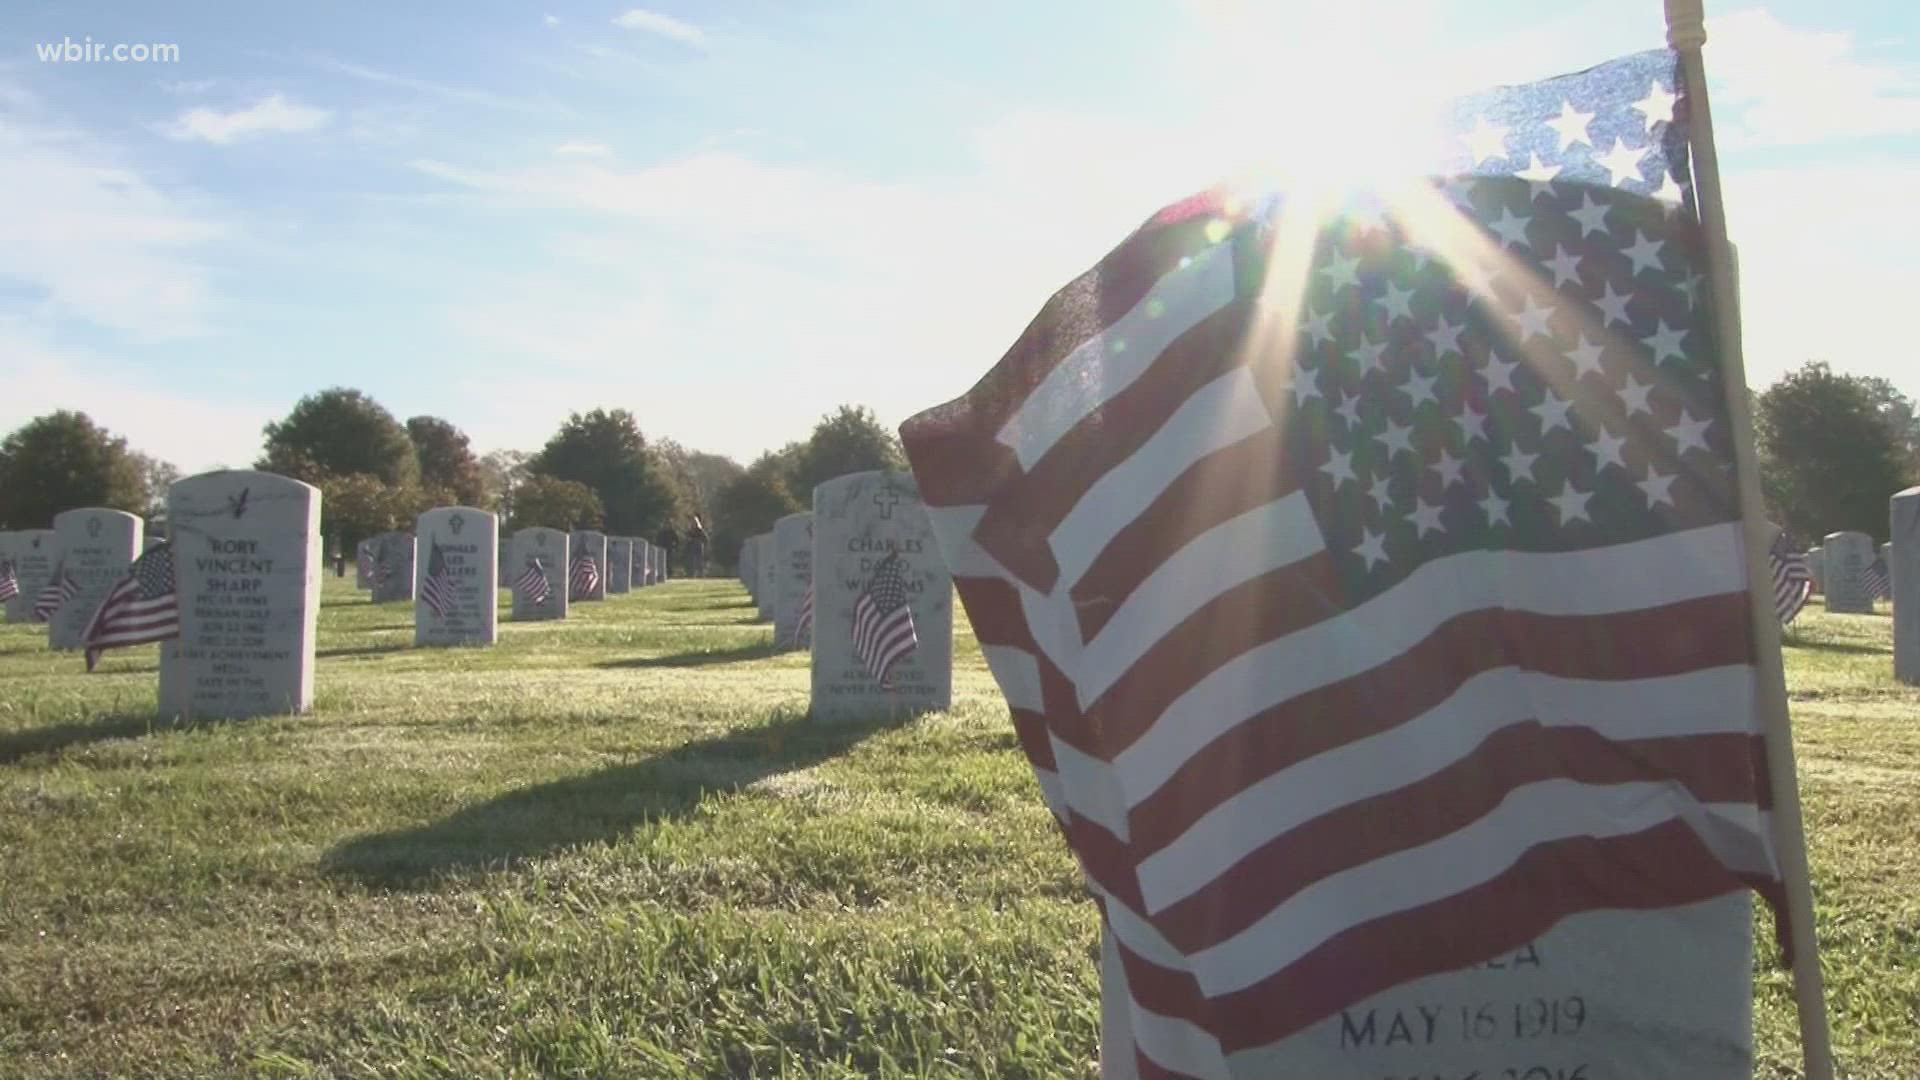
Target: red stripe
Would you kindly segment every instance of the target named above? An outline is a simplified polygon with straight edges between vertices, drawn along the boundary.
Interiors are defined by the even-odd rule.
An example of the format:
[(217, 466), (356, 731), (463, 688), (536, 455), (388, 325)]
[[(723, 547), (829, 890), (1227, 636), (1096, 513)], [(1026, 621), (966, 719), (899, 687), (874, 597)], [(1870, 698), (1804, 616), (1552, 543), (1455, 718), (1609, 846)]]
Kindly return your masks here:
[(1014, 731), (1021, 747), (1030, 762), (1037, 768), (1057, 772), (1058, 767), (1052, 747), (1044, 714), (1014, 707), (1011, 712)]
[(1414, 783), (1341, 808), (1277, 836), (1192, 895), (1155, 915), (1154, 924), (1183, 952), (1199, 951), (1235, 935), (1313, 883), (1378, 859), (1433, 842), (1481, 820), (1515, 790), (1528, 784), (1562, 778), (1596, 786), (1645, 781), (1673, 783), (1700, 802), (1753, 802), (1755, 786), (1747, 752), (1751, 736), (1734, 734), (1612, 742), (1589, 728), (1544, 728), (1531, 721), (1496, 731), (1471, 754)]

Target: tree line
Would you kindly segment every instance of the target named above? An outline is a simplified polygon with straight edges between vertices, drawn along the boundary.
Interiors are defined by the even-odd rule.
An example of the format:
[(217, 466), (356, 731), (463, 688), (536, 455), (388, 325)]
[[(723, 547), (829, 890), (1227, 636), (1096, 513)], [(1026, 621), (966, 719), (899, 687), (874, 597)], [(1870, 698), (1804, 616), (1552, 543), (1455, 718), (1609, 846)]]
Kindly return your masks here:
[[(468, 436), (443, 417), (417, 416), (402, 422), (373, 398), (356, 389), (333, 387), (304, 397), (281, 419), (265, 425), (262, 452), (253, 467), (300, 479), (322, 490), (322, 535), (348, 552), (360, 539), (411, 526), (419, 513), (437, 506), (470, 505), (499, 512), (505, 532), (535, 525), (563, 529), (592, 528), (645, 538), (674, 551), (699, 521), (715, 556), (729, 561), (742, 538), (767, 529), (775, 518), (803, 507), (815, 483), (854, 470), (905, 467), (896, 436), (865, 406), (847, 405), (821, 418), (809, 438), (765, 455), (745, 469), (729, 457), (687, 448), (670, 439), (646, 439), (633, 413), (621, 408), (572, 413), (538, 451), (503, 450), (476, 456)], [(59, 511), (86, 506), (111, 507), (158, 519), (177, 468), (143, 454), (81, 412), (61, 410), (32, 419), (0, 441), (0, 529), (45, 528)]]

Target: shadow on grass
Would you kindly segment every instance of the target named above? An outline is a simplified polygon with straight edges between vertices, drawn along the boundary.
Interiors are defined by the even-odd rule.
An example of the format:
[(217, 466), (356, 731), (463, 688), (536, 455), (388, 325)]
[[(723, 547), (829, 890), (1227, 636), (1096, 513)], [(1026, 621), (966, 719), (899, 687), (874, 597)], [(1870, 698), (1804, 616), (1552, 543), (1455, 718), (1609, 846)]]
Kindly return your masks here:
[(1841, 654), (1866, 655), (1892, 655), (1891, 647), (1836, 641), (1822, 641), (1795, 639), (1790, 635), (1783, 641), (1786, 646), (1806, 649), (1814, 651)]
[(775, 775), (805, 769), (845, 753), (873, 735), (913, 721), (911, 714), (863, 723), (816, 723), (802, 715), (776, 719), (773, 723), (694, 741), (632, 761), (510, 791), (423, 826), (357, 837), (337, 846), (323, 858), (324, 870), (377, 888), (410, 889), (428, 887), (445, 874), (509, 869), (520, 862), (584, 844), (619, 840), (648, 823), (688, 816), (710, 794), (728, 794)]
[(415, 645), (409, 641), (360, 646), (317, 649), (315, 653), (316, 658), (333, 658), (384, 654), (411, 650)]
[(14, 764), (30, 756), (46, 753), (57, 753), (74, 748), (118, 740), (139, 738), (156, 732), (176, 730), (185, 724), (149, 712), (106, 716), (88, 722), (63, 724), (0, 734), (0, 764)]
[(596, 662), (593, 666), (604, 669), (689, 668), (762, 659), (793, 650), (779, 648), (769, 640), (735, 648), (694, 651), (651, 657), (633, 657)]

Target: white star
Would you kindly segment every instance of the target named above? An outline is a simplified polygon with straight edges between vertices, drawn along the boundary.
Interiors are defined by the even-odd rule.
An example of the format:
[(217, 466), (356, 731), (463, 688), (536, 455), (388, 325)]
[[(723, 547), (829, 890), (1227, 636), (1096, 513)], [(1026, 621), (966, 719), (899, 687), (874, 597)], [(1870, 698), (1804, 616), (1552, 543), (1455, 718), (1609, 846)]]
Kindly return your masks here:
[(1661, 474), (1649, 464), (1647, 470), (1647, 479), (1635, 482), (1647, 499), (1649, 508), (1663, 504), (1670, 506), (1674, 505), (1670, 490), (1675, 476)]
[(1597, 155), (1594, 160), (1611, 173), (1611, 183), (1615, 186), (1622, 186), (1627, 180), (1641, 180), (1641, 163), (1652, 148), (1643, 146), (1637, 150), (1626, 147), (1623, 140), (1616, 138), (1615, 147), (1603, 155)]
[(1453, 422), (1461, 429), (1463, 446), (1475, 438), (1486, 440), (1485, 429), (1487, 414), (1474, 408), (1469, 404), (1463, 402), (1462, 412), (1453, 418)]
[(1469, 253), (1457, 261), (1451, 267), (1456, 281), (1470, 299), (1485, 299), (1493, 297), (1492, 284), (1496, 271), (1493, 266), (1479, 261)]
[(1665, 214), (1671, 216), (1679, 211), (1684, 203), (1685, 191), (1676, 181), (1671, 173), (1666, 173), (1663, 178), (1662, 186), (1653, 192), (1653, 197), (1661, 203)]
[(1433, 257), (1433, 252), (1429, 249), (1416, 243), (1409, 242), (1402, 245), (1405, 252), (1411, 259), (1411, 269), (1416, 272), (1422, 271)]
[(1365, 569), (1371, 569), (1378, 562), (1388, 562), (1384, 548), (1384, 533), (1377, 533), (1370, 529), (1363, 528), (1364, 538), (1353, 550), (1367, 561)]
[(1686, 297), (1689, 307), (1698, 306), (1698, 291), (1704, 283), (1704, 279), (1699, 273), (1689, 273), (1686, 279), (1682, 281), (1679, 287)]
[(1428, 503), (1424, 500), (1418, 500), (1412, 514), (1412, 518), (1417, 530), (1416, 539), (1424, 536), (1429, 532), (1446, 532), (1440, 521), (1442, 506)]
[(1509, 502), (1489, 489), (1488, 494), (1478, 502), (1487, 516), (1490, 525), (1496, 523), (1511, 524), (1508, 515)]
[(1397, 388), (1409, 395), (1412, 406), (1416, 407), (1423, 401), (1433, 403), (1438, 403), (1433, 389), (1438, 376), (1420, 375), (1409, 369), (1407, 380)]
[(1552, 270), (1554, 277), (1554, 285), (1556, 289), (1570, 281), (1579, 283), (1579, 258), (1557, 243), (1554, 257), (1546, 261), (1545, 265)]
[(1615, 321), (1631, 326), (1631, 321), (1626, 312), (1626, 306), (1632, 294), (1618, 295), (1609, 282), (1604, 285), (1604, 295), (1593, 302), (1603, 315), (1603, 327), (1612, 325)]
[(1510, 380), (1512, 373), (1519, 366), (1517, 362), (1503, 361), (1496, 355), (1490, 354), (1484, 370), (1484, 375), (1490, 392), (1503, 389), (1509, 391), (1515, 390)]
[(1551, 182), (1561, 170), (1561, 166), (1547, 166), (1541, 163), (1537, 154), (1531, 154), (1529, 168), (1515, 172), (1517, 178), (1527, 181), (1530, 186), (1530, 200), (1551, 192)]
[(1591, 147), (1592, 143), (1588, 133), (1588, 126), (1595, 117), (1595, 113), (1583, 113), (1574, 109), (1570, 101), (1563, 101), (1563, 110), (1557, 118), (1546, 121), (1547, 126), (1551, 127), (1558, 133), (1560, 141), (1559, 150), (1564, 151), (1577, 143), (1583, 143)]
[(1342, 402), (1334, 411), (1347, 421), (1350, 429), (1357, 428), (1360, 423), (1360, 419), (1358, 411), (1360, 400), (1359, 395), (1350, 395), (1342, 391)]
[(1605, 219), (1611, 208), (1610, 206), (1593, 202), (1590, 195), (1582, 192), (1583, 205), (1579, 209), (1568, 212), (1570, 217), (1579, 222), (1582, 229), (1582, 238), (1594, 232), (1606, 233)]
[(1653, 415), (1648, 402), (1648, 396), (1652, 388), (1650, 385), (1639, 384), (1630, 372), (1626, 377), (1626, 385), (1619, 393), (1629, 416), (1642, 412)]
[(1711, 419), (1694, 420), (1688, 411), (1683, 408), (1680, 421), (1674, 426), (1666, 429), (1667, 434), (1676, 441), (1676, 456), (1683, 454), (1691, 447), (1707, 452), (1708, 446), (1704, 438), (1704, 433), (1711, 424)]
[(1459, 325), (1451, 324), (1443, 314), (1438, 317), (1438, 326), (1424, 336), (1435, 346), (1436, 358), (1443, 358), (1449, 355), (1464, 355), (1459, 344), (1459, 338), (1465, 328), (1464, 324)]
[(1632, 262), (1632, 273), (1638, 275), (1642, 270), (1651, 269), (1657, 271), (1665, 269), (1658, 255), (1664, 242), (1655, 241), (1636, 230), (1636, 242), (1622, 251)]
[(1473, 177), (1457, 176), (1446, 180), (1441, 186), (1445, 196), (1459, 208), (1470, 211), (1474, 209), (1472, 197), (1477, 185), (1476, 181)]
[(1559, 514), (1560, 524), (1564, 525), (1575, 520), (1591, 520), (1586, 511), (1586, 505), (1591, 496), (1591, 492), (1579, 492), (1570, 482), (1565, 484), (1560, 495), (1549, 497), (1548, 501), (1554, 503)]
[(1562, 428), (1571, 431), (1572, 427), (1567, 415), (1572, 407), (1571, 402), (1560, 398), (1550, 389), (1544, 389), (1542, 402), (1528, 409), (1539, 417), (1542, 425), (1542, 435), (1555, 428)]
[(1595, 468), (1596, 472), (1610, 465), (1625, 468), (1622, 450), (1627, 441), (1625, 437), (1613, 435), (1603, 427), (1597, 433), (1594, 440), (1588, 443), (1586, 449), (1595, 456), (1596, 462)]
[(1520, 311), (1513, 314), (1521, 335), (1522, 344), (1535, 336), (1552, 337), (1549, 321), (1556, 309), (1549, 307), (1542, 307), (1537, 304), (1533, 295), (1529, 293), (1524, 299), (1524, 308)]
[(1671, 123), (1673, 116), (1673, 107), (1677, 99), (1676, 95), (1669, 92), (1657, 82), (1652, 82), (1647, 97), (1635, 103), (1631, 107), (1643, 113), (1646, 129), (1650, 133), (1655, 123)]
[(1414, 295), (1414, 290), (1400, 290), (1393, 282), (1389, 281), (1385, 283), (1385, 293), (1378, 299), (1388, 314), (1389, 325), (1393, 320), (1404, 318), (1409, 320), (1413, 318), (1410, 308), (1410, 302)]
[(1668, 327), (1664, 320), (1660, 320), (1655, 334), (1641, 340), (1654, 352), (1654, 363), (1662, 363), (1669, 357), (1684, 360), (1686, 355), (1680, 343), (1688, 331), (1684, 329), (1673, 329)]
[(1317, 376), (1304, 369), (1298, 369), (1295, 373), (1291, 389), (1294, 395), (1296, 406), (1303, 406), (1308, 400), (1319, 399), (1323, 396), (1317, 386)]
[(1500, 459), (1507, 466), (1510, 481), (1516, 483), (1522, 480), (1532, 481), (1533, 462), (1538, 458), (1538, 454), (1524, 453), (1516, 441), (1510, 449), (1509, 453)]
[(1343, 480), (1357, 482), (1357, 477), (1352, 465), (1352, 452), (1330, 451), (1329, 461), (1319, 468), (1329, 475), (1332, 486), (1337, 488)]
[(1472, 162), (1476, 166), (1484, 161), (1502, 159), (1507, 156), (1507, 136), (1509, 129), (1504, 126), (1489, 124), (1484, 115), (1476, 118), (1475, 127), (1462, 136), (1467, 143)]
[(1411, 443), (1412, 428), (1388, 419), (1386, 429), (1377, 437), (1386, 448), (1388, 458), (1395, 452), (1414, 453)]
[(1349, 286), (1356, 286), (1358, 282), (1357, 272), (1360, 262), (1358, 257), (1344, 258), (1338, 251), (1329, 255), (1328, 264), (1320, 268), (1318, 272), (1328, 278), (1335, 290)]
[(1582, 331), (1578, 336), (1578, 345), (1566, 353), (1567, 358), (1573, 363), (1575, 379), (1587, 374), (1604, 375), (1601, 360), (1604, 350), (1602, 345), (1589, 342)]
[(1376, 510), (1384, 512), (1387, 505), (1391, 500), (1391, 495), (1389, 489), (1390, 481), (1388, 476), (1382, 475), (1376, 479), (1367, 492), (1369, 498), (1374, 502)]
[(1527, 248), (1526, 227), (1531, 218), (1515, 215), (1508, 209), (1503, 207), (1501, 220), (1490, 223), (1489, 228), (1500, 236), (1504, 245)]
[(1463, 482), (1462, 473), (1465, 462), (1453, 456), (1449, 450), (1443, 447), (1438, 460), (1428, 467), (1440, 475), (1443, 490), (1449, 486)]
[(1303, 329), (1312, 339), (1315, 346), (1333, 341), (1335, 336), (1329, 327), (1333, 312), (1316, 313), (1308, 306), (1306, 319)]
[(1360, 345), (1346, 355), (1359, 364), (1361, 376), (1375, 370), (1384, 370), (1382, 358), (1387, 346), (1386, 342), (1370, 342), (1363, 337)]

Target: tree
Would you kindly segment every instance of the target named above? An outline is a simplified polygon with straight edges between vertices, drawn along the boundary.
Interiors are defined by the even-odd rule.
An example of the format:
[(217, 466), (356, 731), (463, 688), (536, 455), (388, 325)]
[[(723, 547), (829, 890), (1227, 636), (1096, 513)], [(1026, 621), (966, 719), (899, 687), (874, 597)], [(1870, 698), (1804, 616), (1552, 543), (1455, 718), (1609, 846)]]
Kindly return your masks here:
[(142, 479), (145, 509), (141, 512), (150, 520), (163, 515), (170, 486), (181, 477), (180, 470), (170, 462), (162, 461), (142, 452), (134, 450), (131, 454)]
[(1860, 377), (1860, 379), (1896, 442), (1900, 446), (1903, 467), (1907, 483), (1920, 484), (1920, 416), (1913, 401), (1902, 393), (1883, 377)]
[(530, 472), (584, 484), (597, 495), (604, 510), (606, 529), (621, 535), (651, 535), (674, 518), (679, 509), (675, 490), (651, 455), (631, 413), (623, 409), (598, 410), (574, 414), (527, 465)]
[(594, 491), (581, 483), (535, 473), (516, 488), (509, 525), (512, 531), (529, 527), (545, 527), (566, 530), (603, 527), (606, 515), (601, 501)]
[(1832, 372), (1826, 363), (1815, 361), (1785, 376), (1760, 395), (1756, 421), (1763, 489), (1770, 515), (1795, 536), (1812, 543), (1831, 531), (1854, 530), (1885, 540), (1888, 532), (1888, 498), (1903, 482), (1902, 450), (1875, 400), (1868, 380)]
[(422, 487), (443, 489), (450, 493), (452, 504), (485, 508), (486, 488), (480, 463), (471, 450), (469, 438), (450, 422), (433, 416), (417, 416), (406, 421), (406, 430), (414, 449)]
[(480, 460), (480, 469), (485, 490), (485, 506), (500, 514), (503, 520), (512, 517), (516, 489), (529, 477), (527, 465), (530, 456), (525, 451), (511, 450), (491, 451)]
[(407, 430), (383, 407), (356, 389), (333, 388), (302, 398), (283, 420), (265, 425), (265, 452), (256, 467), (319, 485), (324, 477), (369, 474), (393, 486), (417, 483), (420, 473), (414, 447)]
[(871, 470), (901, 470), (906, 467), (904, 456), (896, 435), (881, 424), (875, 414), (865, 406), (843, 405), (832, 414), (823, 415), (793, 461), (787, 485), (800, 502), (810, 504), (812, 490), (816, 485), (849, 473)]
[(786, 477), (792, 463), (778, 451), (763, 455), (738, 477), (721, 490), (715, 501), (713, 522), (708, 523), (714, 557), (724, 560), (737, 559), (741, 544), (749, 537), (767, 531), (777, 519), (804, 508), (787, 487)]
[(744, 469), (736, 462), (726, 456), (688, 449), (671, 439), (658, 439), (650, 445), (667, 470), (676, 480), (684, 495), (685, 508), (689, 514), (699, 514), (704, 521), (712, 521), (719, 492), (729, 483), (744, 473)]
[(80, 507), (107, 507), (139, 514), (148, 511), (148, 478), (138, 457), (129, 450), (125, 440), (96, 425), (84, 412), (61, 410), (32, 419), (0, 441), (0, 528), (21, 529), (49, 527), (55, 514)]
[(361, 540), (390, 531), (411, 531), (420, 512), (445, 503), (440, 492), (429, 491), (414, 484), (393, 485), (372, 474), (357, 473), (343, 476), (325, 476), (316, 486), (321, 490), (322, 534), (330, 540), (338, 539), (344, 551), (349, 551)]

